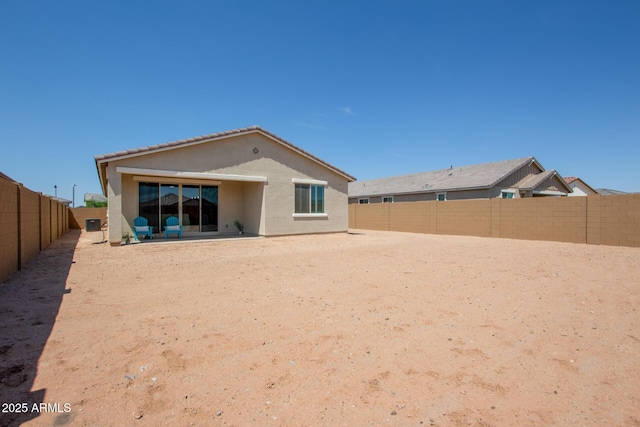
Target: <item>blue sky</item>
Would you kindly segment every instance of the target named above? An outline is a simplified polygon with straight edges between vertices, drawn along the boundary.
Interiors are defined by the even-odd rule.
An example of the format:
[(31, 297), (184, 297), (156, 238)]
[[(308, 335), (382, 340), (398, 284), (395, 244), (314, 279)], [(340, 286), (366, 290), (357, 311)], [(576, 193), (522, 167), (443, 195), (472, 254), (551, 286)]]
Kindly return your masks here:
[(76, 204), (81, 205), (84, 192), (101, 192), (93, 156), (257, 124), (362, 180), (533, 155), (548, 169), (556, 169), (564, 176), (581, 176), (590, 186), (640, 192), (640, 2), (636, 0), (514, 1), (510, 0), (339, 1), (23, 1), (3, 0), (0, 11), (0, 170), (33, 190), (52, 195), (57, 184), (59, 196), (70, 199), (76, 183)]

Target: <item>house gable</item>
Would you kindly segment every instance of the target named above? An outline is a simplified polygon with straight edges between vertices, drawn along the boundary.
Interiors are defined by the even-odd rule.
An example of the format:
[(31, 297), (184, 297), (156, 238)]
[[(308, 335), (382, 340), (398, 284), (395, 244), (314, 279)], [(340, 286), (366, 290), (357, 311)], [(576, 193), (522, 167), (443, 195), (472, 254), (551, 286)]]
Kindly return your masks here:
[[(251, 162), (251, 155), (245, 152), (241, 153), (236, 145), (230, 145), (242, 141), (246, 141), (248, 136), (258, 136), (262, 137), (258, 139), (248, 138), (257, 141), (267, 139), (280, 149), (284, 148), (288, 151), (319, 165), (348, 181), (355, 181), (354, 177), (298, 147), (270, 132), (257, 126), (239, 129), (134, 149), (120, 151), (95, 157), (96, 165), (103, 190), (107, 195), (107, 167), (109, 163), (126, 164), (130, 166), (137, 165), (143, 165), (148, 168), (150, 164), (158, 163), (157, 159), (168, 158), (172, 160), (158, 169), (180, 171), (175, 168), (175, 164), (186, 158), (189, 164), (189, 168), (183, 169), (193, 172), (205, 172), (215, 170), (227, 170), (239, 164), (245, 164)], [(210, 146), (213, 144), (226, 147), (217, 151), (214, 157), (194, 156), (192, 148), (200, 146)], [(249, 148), (254, 157), (264, 157), (265, 153), (257, 146)], [(273, 147), (267, 148), (264, 144), (258, 144), (268, 151)], [(206, 149), (201, 151), (207, 153)]]

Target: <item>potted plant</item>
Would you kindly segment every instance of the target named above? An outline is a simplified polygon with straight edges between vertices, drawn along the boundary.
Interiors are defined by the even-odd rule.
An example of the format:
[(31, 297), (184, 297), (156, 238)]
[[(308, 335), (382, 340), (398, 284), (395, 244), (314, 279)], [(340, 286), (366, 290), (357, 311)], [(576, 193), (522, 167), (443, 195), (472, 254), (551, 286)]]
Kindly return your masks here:
[(235, 226), (238, 230), (240, 235), (244, 234), (243, 233), (243, 227), (244, 227), (242, 223), (241, 223), (237, 220), (235, 220), (234, 223)]
[(127, 245), (129, 244), (132, 237), (132, 236), (129, 232), (125, 232), (122, 236), (122, 245)]

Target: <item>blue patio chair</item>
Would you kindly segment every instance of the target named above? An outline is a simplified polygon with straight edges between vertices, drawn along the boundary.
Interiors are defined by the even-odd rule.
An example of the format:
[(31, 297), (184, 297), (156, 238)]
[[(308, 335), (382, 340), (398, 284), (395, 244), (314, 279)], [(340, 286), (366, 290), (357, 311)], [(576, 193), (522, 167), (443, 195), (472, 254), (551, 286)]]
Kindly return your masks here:
[(165, 233), (165, 239), (168, 239), (168, 235), (171, 234), (177, 234), (180, 239), (182, 238), (182, 225), (179, 224), (179, 220), (176, 216), (172, 216), (167, 218), (166, 222), (166, 226), (164, 227)]
[(136, 240), (140, 240), (139, 236), (148, 235), (150, 240), (152, 240), (153, 227), (148, 225), (148, 220), (144, 217), (136, 217), (134, 220), (134, 225), (133, 229)]

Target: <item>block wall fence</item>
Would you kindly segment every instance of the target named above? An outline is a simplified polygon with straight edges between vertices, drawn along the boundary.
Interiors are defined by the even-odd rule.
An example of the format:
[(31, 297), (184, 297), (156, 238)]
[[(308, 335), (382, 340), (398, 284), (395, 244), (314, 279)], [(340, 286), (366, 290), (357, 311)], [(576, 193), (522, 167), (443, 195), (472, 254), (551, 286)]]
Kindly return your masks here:
[(0, 282), (4, 281), (14, 272), (20, 269), (34, 256), (68, 231), (69, 217), (69, 208), (65, 205), (54, 200), (50, 197), (32, 191), (17, 183), (0, 178)]
[(554, 241), (619, 246), (640, 247), (640, 194), (614, 196), (558, 197), (511, 199), (492, 199), (449, 201), (442, 202), (432, 201), (365, 204), (349, 204), (349, 228), (438, 234)]
[(93, 219), (100, 219), (100, 225), (105, 224), (107, 220), (107, 207), (97, 208), (88, 208), (85, 207), (81, 208), (70, 208), (69, 225), (69, 229), (85, 229), (86, 219), (92, 218)]

